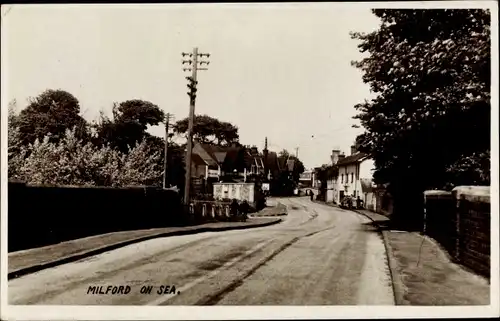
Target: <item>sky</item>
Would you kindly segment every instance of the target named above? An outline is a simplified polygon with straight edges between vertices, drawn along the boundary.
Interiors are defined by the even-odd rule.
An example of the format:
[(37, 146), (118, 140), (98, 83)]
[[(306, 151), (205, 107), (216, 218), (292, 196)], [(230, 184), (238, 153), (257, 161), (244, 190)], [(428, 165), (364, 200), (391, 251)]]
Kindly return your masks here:
[[(368, 85), (362, 82), (362, 73), (351, 65), (351, 61), (363, 58), (357, 47), (358, 41), (350, 38), (349, 31), (369, 32), (378, 28), (379, 21), (366, 6), (357, 6), (352, 3), (266, 4), (256, 4), (96, 5), (18, 5), (2, 11), (3, 43), (5, 91), (9, 101), (16, 98), (18, 111), (27, 105), (27, 98), (36, 96), (47, 89), (62, 89), (71, 93), (79, 100), (83, 117), (90, 121), (97, 119), (100, 109), (110, 116), (113, 103), (137, 98), (150, 101), (179, 120), (189, 115), (189, 100), (181, 52), (189, 52), (198, 47), (200, 53), (210, 53), (208, 70), (198, 72), (198, 88), (195, 114), (205, 114), (233, 124), (239, 128), (240, 142), (263, 149), (266, 136), (269, 149), (277, 152), (284, 149), (297, 154), (308, 169), (329, 162), (332, 149), (340, 149), (348, 154), (355, 137), (364, 130), (350, 127), (357, 122), (351, 118), (357, 113), (353, 106), (371, 96)], [(150, 133), (164, 136), (164, 127), (152, 127)]]

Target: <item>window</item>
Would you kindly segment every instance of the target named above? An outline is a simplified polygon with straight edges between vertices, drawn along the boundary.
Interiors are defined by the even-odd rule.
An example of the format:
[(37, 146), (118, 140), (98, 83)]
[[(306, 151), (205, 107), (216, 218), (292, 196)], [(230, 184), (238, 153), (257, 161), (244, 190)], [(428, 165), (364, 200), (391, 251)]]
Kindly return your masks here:
[(351, 173), (351, 183), (353, 183), (353, 173)]
[(341, 183), (343, 183), (344, 174), (341, 174)]

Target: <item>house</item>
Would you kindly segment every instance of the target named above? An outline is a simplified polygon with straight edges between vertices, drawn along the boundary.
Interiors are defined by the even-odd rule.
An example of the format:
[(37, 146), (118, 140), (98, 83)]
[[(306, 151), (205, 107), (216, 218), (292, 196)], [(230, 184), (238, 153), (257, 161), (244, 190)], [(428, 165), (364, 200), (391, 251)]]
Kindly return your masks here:
[[(192, 151), (192, 162), (197, 161), (201, 158), (206, 165), (206, 173), (205, 178), (217, 181), (225, 175), (229, 173), (233, 174), (236, 169), (237, 173), (242, 172), (244, 167), (243, 160), (243, 150), (241, 146), (234, 145), (228, 146), (219, 146), (195, 142)], [(200, 177), (193, 173), (191, 177)]]
[(374, 189), (373, 178), (374, 162), (368, 155), (357, 151), (357, 146), (351, 146), (351, 154), (348, 156), (341, 154), (339, 150), (333, 150), (331, 157), (332, 163), (338, 167), (338, 174), (336, 178), (330, 178), (331, 194), (332, 201), (337, 203), (341, 201), (345, 196), (350, 195), (356, 198), (359, 196), (364, 202), (366, 208), (376, 208), (376, 199), (374, 196)]
[(315, 178), (315, 174), (313, 170), (307, 170), (309, 171), (304, 171), (300, 176), (299, 180), (299, 184), (304, 187), (313, 187)]
[[(275, 174), (276, 168), (276, 153), (270, 152), (265, 155), (261, 154), (255, 146), (251, 147), (234, 144), (230, 146), (218, 146), (196, 142), (193, 147), (192, 155), (198, 155), (192, 158), (192, 163), (196, 161), (197, 166), (203, 166), (199, 159), (200, 158), (204, 161), (206, 168), (206, 178), (214, 178), (218, 180), (224, 178), (245, 181), (250, 177), (257, 175), (264, 177), (266, 173), (266, 162), (269, 174)], [(193, 172), (192, 177), (200, 177)], [(265, 159), (267, 156), (267, 162)], [(200, 169), (197, 174), (201, 171)]]
[(245, 169), (248, 174), (260, 175), (265, 176), (264, 156), (259, 153), (257, 146), (251, 147), (245, 147), (244, 155), (244, 159)]
[(191, 177), (196, 178), (204, 178), (208, 177), (208, 163), (202, 158), (197, 154), (192, 154), (191, 165)]

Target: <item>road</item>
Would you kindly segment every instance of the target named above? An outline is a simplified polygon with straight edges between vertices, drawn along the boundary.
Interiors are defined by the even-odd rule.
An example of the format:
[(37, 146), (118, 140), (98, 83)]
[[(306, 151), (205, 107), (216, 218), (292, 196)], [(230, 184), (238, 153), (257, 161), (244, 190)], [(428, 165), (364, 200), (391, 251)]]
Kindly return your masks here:
[[(263, 228), (160, 238), (135, 244), (96, 256), (42, 271), (9, 281), (9, 304), (80, 305), (393, 305), (394, 301), (383, 241), (370, 225), (368, 219), (356, 213), (311, 202), (307, 197), (278, 199), (288, 207), (290, 212), (283, 223)], [(153, 286), (151, 293), (140, 293), (147, 290), (147, 286)], [(104, 293), (109, 289), (107, 294), (97, 294), (101, 286)], [(116, 285), (115, 291), (129, 292), (111, 294)]]

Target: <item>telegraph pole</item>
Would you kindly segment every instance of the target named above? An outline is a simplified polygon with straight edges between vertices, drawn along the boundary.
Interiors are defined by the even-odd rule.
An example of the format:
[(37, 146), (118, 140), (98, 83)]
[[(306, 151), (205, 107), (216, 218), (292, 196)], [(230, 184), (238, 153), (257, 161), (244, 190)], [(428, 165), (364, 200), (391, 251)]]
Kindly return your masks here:
[(295, 154), (296, 158), (298, 158), (298, 153), (299, 147), (297, 147), (295, 148), (296, 152), (296, 156)]
[(168, 187), (168, 148), (169, 128), (170, 120), (174, 118), (173, 117), (170, 113), (167, 113), (165, 119), (165, 134), (164, 155), (164, 170), (163, 183), (163, 187), (164, 189)]
[(191, 90), (187, 93), (190, 97), (190, 106), (188, 127), (187, 144), (186, 157), (185, 161), (186, 167), (185, 186), (184, 191), (184, 204), (189, 206), (190, 196), (191, 176), (192, 140), (194, 123), (195, 107), (195, 102), (197, 87), (197, 70), (206, 70), (209, 68), (202, 68), (197, 66), (200, 65), (206, 64), (208, 67), (209, 61), (198, 61), (198, 57), (202, 58), (205, 57), (210, 58), (210, 53), (198, 53), (198, 49), (196, 46), (191, 53), (182, 53), (182, 57), (189, 56), (190, 60), (182, 60), (182, 65), (187, 64), (191, 66), (183, 68), (183, 71), (191, 71), (191, 77), (185, 77), (189, 81), (188, 88)]

